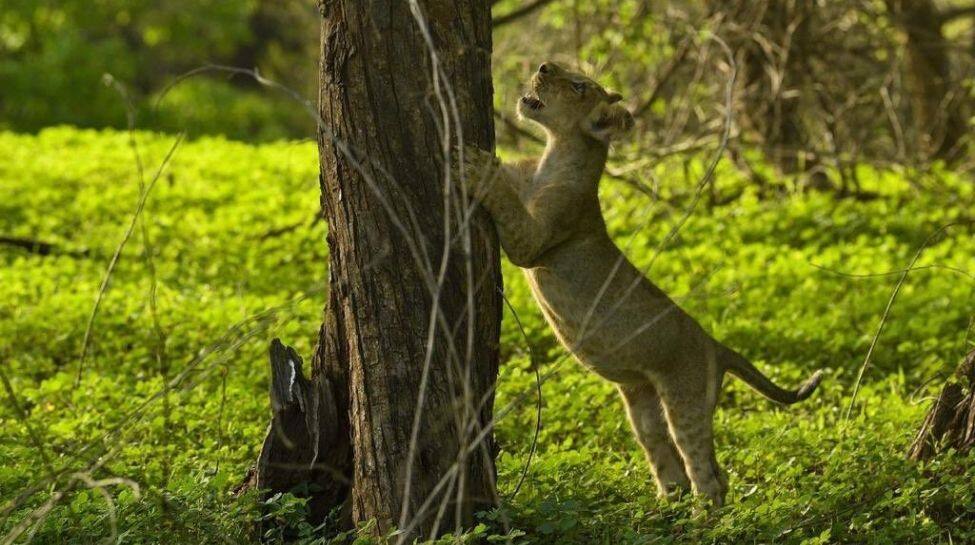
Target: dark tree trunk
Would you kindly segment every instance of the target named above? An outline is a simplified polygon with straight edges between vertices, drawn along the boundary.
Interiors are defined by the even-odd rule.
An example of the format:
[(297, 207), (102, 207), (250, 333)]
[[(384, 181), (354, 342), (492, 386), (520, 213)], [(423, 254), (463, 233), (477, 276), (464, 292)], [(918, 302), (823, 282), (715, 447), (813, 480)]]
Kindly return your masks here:
[(450, 166), (462, 142), (493, 150), (490, 5), (488, 0), (423, 0), (416, 16), (407, 1), (323, 0), (322, 8), (319, 145), (323, 212), (329, 227), (329, 296), (309, 381), (302, 376), (299, 356), (276, 340), (271, 347), (273, 419), (257, 465), (242, 489), (252, 485), (271, 492), (294, 492), (309, 498), (310, 518), (317, 523), (335, 511), (342, 526), (375, 519), (383, 534), (394, 527), (406, 530), (402, 542), (471, 525), (473, 512), (496, 504), (493, 428), (493, 407), (501, 313), (499, 250), (494, 229), (484, 212), (469, 205)]
[(949, 53), (950, 45), (942, 32), (942, 17), (931, 0), (887, 0), (888, 7), (906, 37), (905, 46), (905, 69), (907, 87), (912, 111), (914, 128), (918, 135), (920, 151), (926, 155), (951, 161), (961, 155), (960, 143), (966, 132), (961, 96), (956, 94), (952, 80), (952, 71)]
[[(312, 366), (315, 377), (326, 377), (336, 395), (336, 443), (322, 445), (319, 455), (337, 461), (336, 471), (350, 477), (349, 499), (353, 521), (376, 519), (381, 532), (396, 526), (413, 527), (413, 534), (429, 535), (471, 523), (473, 511), (495, 503), (494, 446), (491, 431), (501, 309), (498, 244), (486, 215), (479, 211), (467, 218), (469, 203), (459, 197), (459, 185), (454, 178), (445, 196), (446, 157), (463, 136), (464, 143), (493, 150), (490, 1), (486, 0), (427, 0), (419, 2), (422, 15), (413, 14), (409, 1), (324, 0), (319, 104), (324, 126), (319, 134), (322, 204), (329, 227), (329, 300)], [(436, 48), (437, 68), (431, 56), (430, 45)], [(412, 450), (415, 420), (420, 423)], [(424, 397), (417, 416), (418, 396)]]
[[(767, 33), (766, 38), (776, 45), (776, 49), (760, 51), (756, 48), (750, 49), (745, 66), (747, 82), (768, 91), (749, 94), (749, 120), (759, 128), (767, 155), (785, 172), (794, 173), (800, 170), (800, 154), (806, 144), (806, 136), (801, 116), (800, 97), (808, 76), (807, 54), (810, 20), (814, 7), (810, 0), (799, 0), (795, 2), (770, 2), (765, 9), (761, 27)], [(782, 77), (780, 85), (774, 85), (770, 79)]]
[(745, 88), (742, 120), (748, 130), (757, 138), (767, 158), (783, 172), (789, 174), (813, 172), (813, 184), (818, 187), (829, 185), (818, 166), (818, 157), (812, 153), (807, 127), (803, 119), (803, 95), (810, 92), (811, 82), (810, 58), (816, 45), (812, 35), (817, 6), (813, 0), (770, 1), (739, 1), (730, 12), (733, 20), (729, 34), (729, 42), (740, 51)]

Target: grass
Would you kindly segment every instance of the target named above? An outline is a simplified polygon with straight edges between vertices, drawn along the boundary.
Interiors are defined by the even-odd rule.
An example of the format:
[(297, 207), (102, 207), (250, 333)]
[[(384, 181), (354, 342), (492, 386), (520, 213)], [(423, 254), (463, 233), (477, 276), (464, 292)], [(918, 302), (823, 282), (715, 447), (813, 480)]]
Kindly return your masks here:
[[(794, 384), (817, 368), (829, 373), (816, 397), (789, 409), (776, 408), (730, 378), (716, 420), (719, 460), (732, 479), (728, 506), (709, 515), (695, 508), (693, 499), (661, 503), (612, 387), (569, 361), (544, 324), (517, 269), (505, 264), (506, 292), (528, 331), (526, 340), (509, 315), (503, 325), (503, 363), (497, 407), (504, 407), (536, 387), (526, 348), (531, 344), (542, 361), (544, 411), (537, 455), (519, 495), (511, 495), (527, 457), (534, 429), (534, 397), (529, 393), (499, 425), (501, 508), (481, 515), (484, 525), (465, 539), (473, 543), (513, 529), (509, 541), (538, 544), (705, 543), (959, 543), (975, 540), (975, 455), (950, 453), (923, 467), (906, 461), (904, 453), (935, 389), (967, 349), (975, 280), (945, 267), (975, 272), (975, 239), (967, 222), (951, 228), (928, 244), (900, 291), (868, 367), (851, 419), (844, 420), (854, 381), (900, 274), (928, 237), (946, 223), (969, 221), (973, 186), (947, 172), (927, 176), (880, 174), (864, 168), (860, 179), (881, 197), (866, 202), (808, 193), (761, 201), (750, 190), (727, 206), (697, 208), (676, 239), (653, 258), (682, 209), (654, 202), (613, 181), (604, 182), (604, 206), (612, 232), (630, 257), (718, 337), (745, 354), (780, 383)], [(105, 269), (139, 201), (139, 184), (126, 133), (53, 128), (32, 136), (0, 132), (0, 235), (34, 238), (55, 244), (62, 252), (44, 256), (0, 245), (0, 368), (17, 395), (0, 406), (0, 532), (6, 533), (51, 497), (48, 485), (6, 514), (8, 503), (59, 467), (102, 483), (80, 483), (55, 505), (33, 533), (33, 543), (91, 543), (112, 535), (113, 516), (122, 543), (237, 543), (245, 540), (262, 511), (255, 497), (235, 498), (229, 493), (255, 458), (268, 420), (266, 342), (276, 335), (308, 355), (318, 329), (326, 279), (325, 225), (313, 221), (318, 205), (316, 150), (312, 142), (280, 142), (254, 146), (209, 137), (182, 143), (149, 199), (142, 217), (151, 245), (136, 228), (105, 294), (80, 383), (74, 384), (85, 326)], [(137, 134), (147, 172), (154, 172), (176, 137), (171, 134)], [(286, 496), (273, 502), (274, 516), (298, 523), (301, 504)], [(725, 166), (717, 176), (718, 191), (734, 191), (745, 182)], [(157, 318), (148, 301), (153, 284), (144, 257), (148, 246), (156, 270)], [(677, 181), (663, 192), (679, 195), (693, 182)]]

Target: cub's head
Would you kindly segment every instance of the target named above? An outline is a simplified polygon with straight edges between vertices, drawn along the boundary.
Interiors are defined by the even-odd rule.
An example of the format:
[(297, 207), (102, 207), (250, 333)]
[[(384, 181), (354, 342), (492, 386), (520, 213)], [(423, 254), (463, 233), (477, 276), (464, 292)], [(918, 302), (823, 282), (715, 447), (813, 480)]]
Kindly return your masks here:
[(569, 136), (579, 133), (596, 140), (606, 143), (621, 136), (631, 129), (634, 123), (633, 117), (619, 102), (622, 97), (617, 93), (608, 91), (591, 79), (581, 74), (569, 71), (551, 61), (541, 64), (531, 79), (531, 92), (521, 98), (518, 104), (519, 115), (537, 123), (556, 136)]

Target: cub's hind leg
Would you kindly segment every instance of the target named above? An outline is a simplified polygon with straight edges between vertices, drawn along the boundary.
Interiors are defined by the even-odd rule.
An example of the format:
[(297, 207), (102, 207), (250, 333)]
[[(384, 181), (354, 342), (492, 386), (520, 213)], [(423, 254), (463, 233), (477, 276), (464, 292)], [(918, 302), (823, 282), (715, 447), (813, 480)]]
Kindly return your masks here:
[(713, 378), (704, 373), (693, 377), (691, 373), (686, 373), (681, 376), (674, 376), (658, 385), (672, 437), (681, 455), (694, 492), (705, 496), (716, 506), (722, 506), (728, 485), (716, 461), (713, 438), (713, 415), (717, 385), (706, 383)]
[(632, 429), (645, 453), (661, 496), (667, 496), (679, 493), (690, 489), (690, 482), (684, 470), (684, 465), (668, 431), (668, 426), (660, 399), (652, 384), (646, 382), (635, 384), (620, 384), (618, 388), (624, 400)]

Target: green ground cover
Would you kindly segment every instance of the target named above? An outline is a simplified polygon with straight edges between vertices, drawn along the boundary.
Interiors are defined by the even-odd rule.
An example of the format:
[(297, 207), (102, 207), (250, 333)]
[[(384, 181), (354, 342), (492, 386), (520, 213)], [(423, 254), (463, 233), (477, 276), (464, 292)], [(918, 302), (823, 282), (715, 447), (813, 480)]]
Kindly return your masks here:
[[(690, 201), (684, 198), (665, 205), (610, 179), (604, 182), (604, 206), (612, 232), (630, 257), (713, 333), (748, 356), (780, 383), (794, 384), (818, 367), (829, 371), (815, 398), (789, 409), (779, 409), (729, 379), (716, 421), (719, 460), (731, 476), (728, 506), (706, 516), (689, 500), (661, 503), (611, 387), (567, 360), (542, 320), (518, 271), (505, 264), (506, 291), (526, 328), (527, 339), (508, 315), (505, 320), (498, 409), (517, 403), (499, 423), (501, 508), (484, 516), (480, 535), (504, 534), (510, 524), (514, 543), (561, 544), (681, 543), (962, 543), (975, 541), (975, 455), (949, 454), (923, 467), (903, 457), (933, 392), (970, 345), (975, 247), (971, 224), (961, 224), (930, 240), (892, 307), (849, 421), (844, 418), (856, 376), (899, 276), (899, 272), (940, 226), (970, 219), (973, 186), (950, 175), (881, 175), (864, 168), (860, 179), (880, 197), (862, 201), (812, 193), (760, 200), (749, 190), (726, 206), (698, 205), (676, 238), (656, 252)], [(254, 497), (236, 499), (229, 493), (255, 458), (268, 418), (266, 344), (275, 335), (309, 355), (319, 323), (326, 275), (325, 225), (312, 221), (319, 203), (315, 143), (286, 141), (253, 146), (209, 137), (182, 143), (151, 193), (101, 303), (80, 383), (75, 385), (84, 332), (102, 277), (139, 201), (139, 176), (126, 133), (53, 128), (32, 136), (0, 132), (0, 235), (37, 238), (57, 245), (60, 252), (44, 256), (0, 245), (0, 365), (17, 398), (0, 406), (0, 532), (7, 533), (52, 497), (44, 478), (53, 470), (70, 467), (81, 483), (55, 504), (33, 534), (34, 543), (93, 543), (112, 534), (113, 519), (121, 543), (239, 543), (261, 511)], [(535, 348), (543, 376), (543, 424), (528, 478), (516, 496), (513, 489), (526, 462), (534, 430), (536, 386), (527, 347)], [(175, 135), (137, 133), (147, 183), (176, 139)], [(731, 170), (718, 169), (718, 190), (732, 192), (744, 182)], [(296, 519), (301, 505), (282, 497), (274, 505), (278, 517)], [(694, 182), (674, 182), (664, 195), (684, 195)], [(167, 396), (158, 394), (169, 380), (175, 386)], [(23, 500), (21, 493), (41, 483), (35, 494)]]

